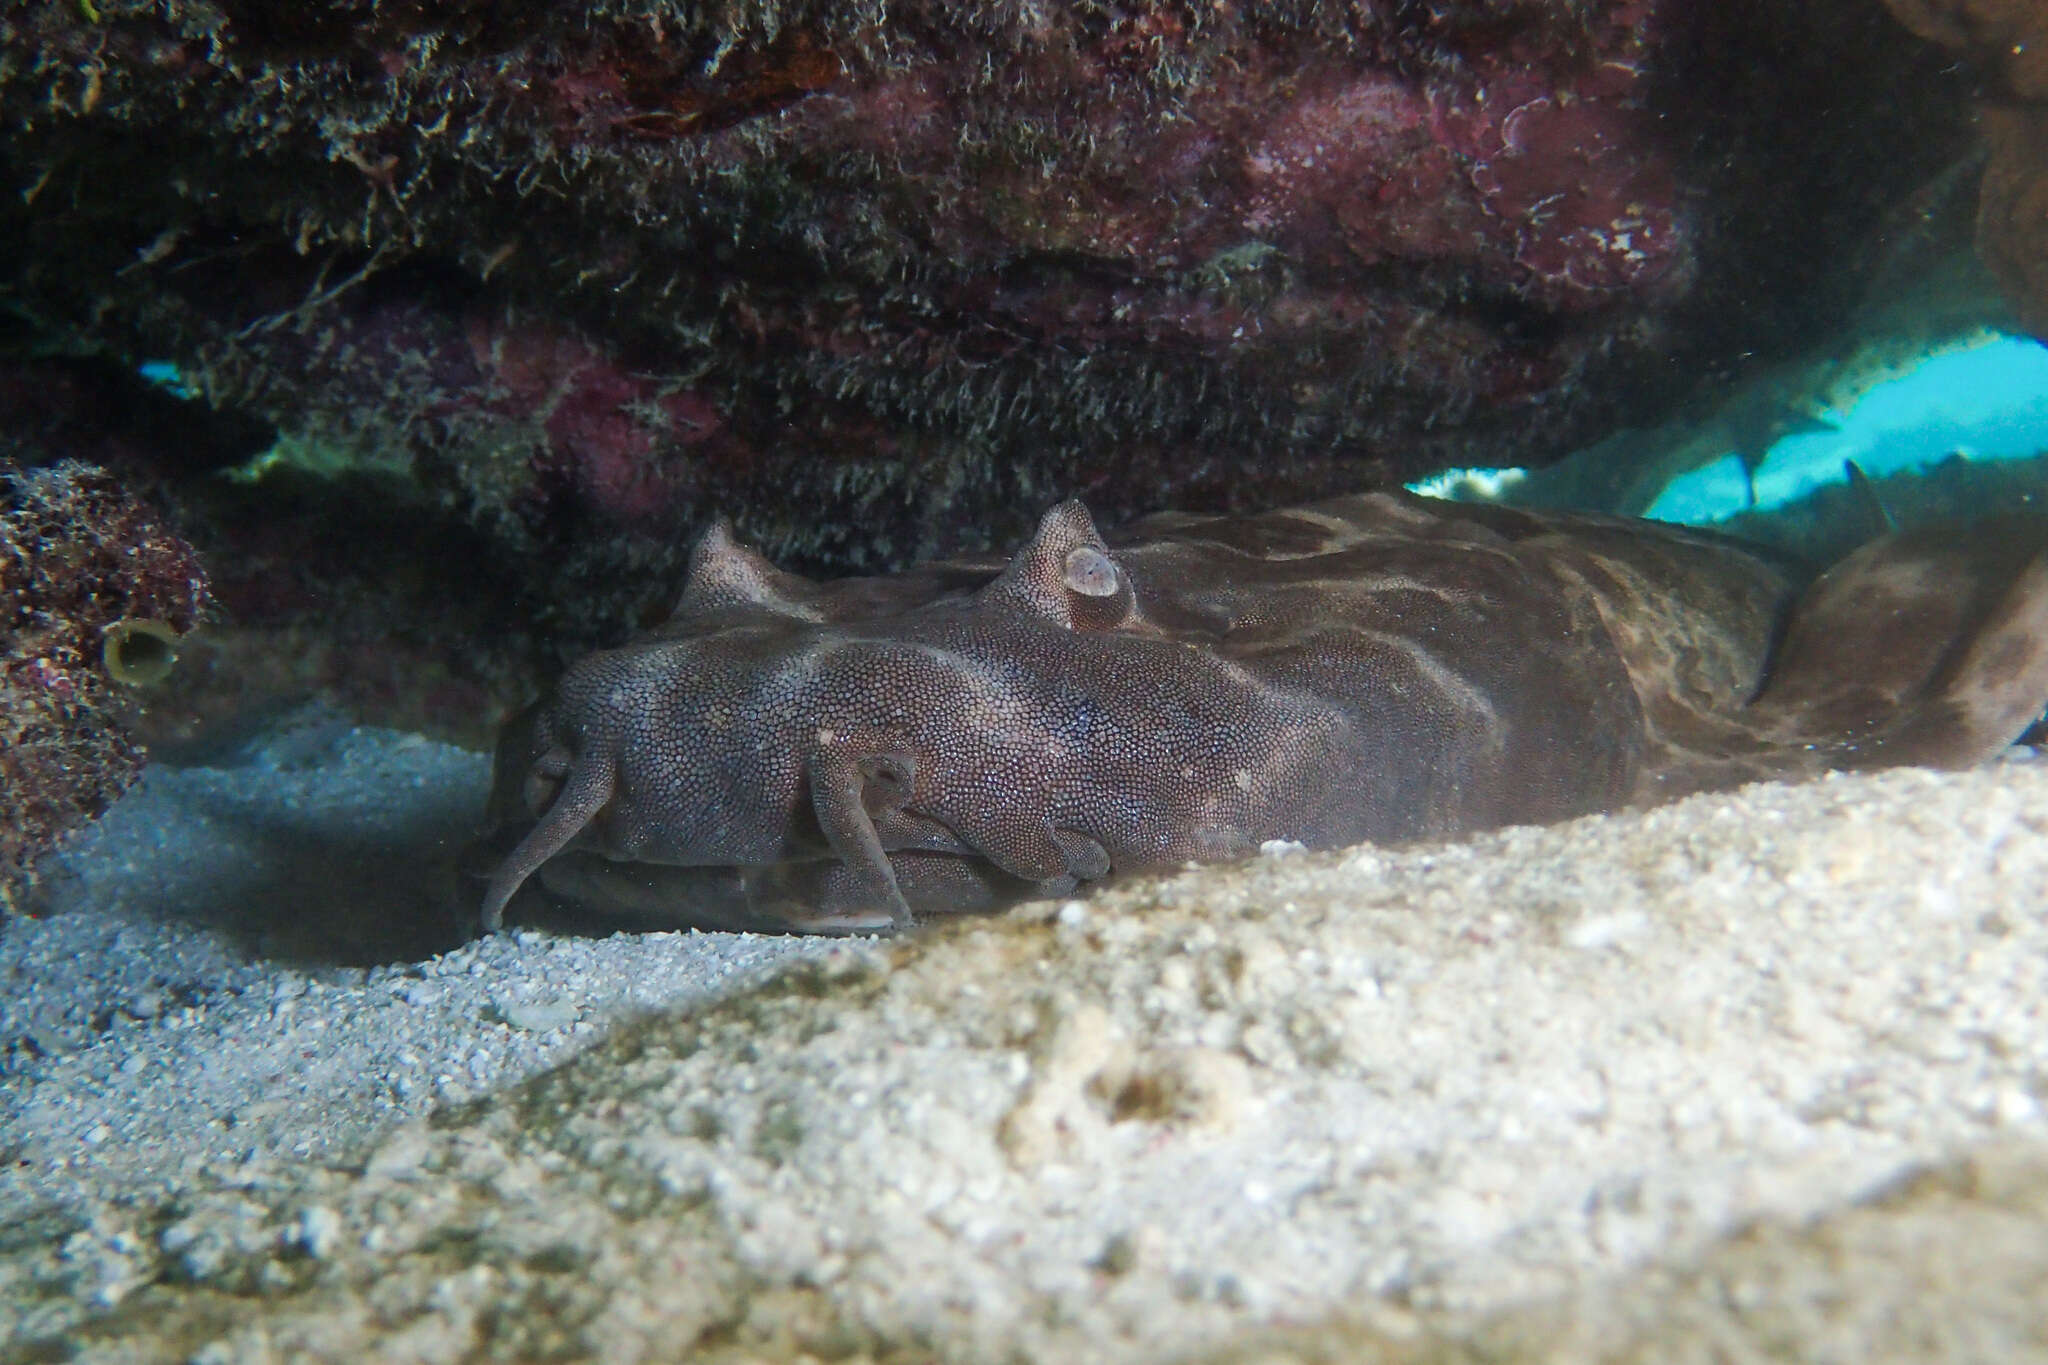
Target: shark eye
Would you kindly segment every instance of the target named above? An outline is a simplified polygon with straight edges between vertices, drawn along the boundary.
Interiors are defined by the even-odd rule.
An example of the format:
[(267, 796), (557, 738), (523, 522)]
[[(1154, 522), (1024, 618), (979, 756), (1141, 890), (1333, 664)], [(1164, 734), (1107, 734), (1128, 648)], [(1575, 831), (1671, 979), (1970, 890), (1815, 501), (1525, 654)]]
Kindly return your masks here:
[(1115, 564), (1105, 553), (1091, 546), (1078, 546), (1065, 555), (1063, 578), (1066, 586), (1074, 592), (1091, 597), (1110, 597), (1119, 590), (1119, 575)]

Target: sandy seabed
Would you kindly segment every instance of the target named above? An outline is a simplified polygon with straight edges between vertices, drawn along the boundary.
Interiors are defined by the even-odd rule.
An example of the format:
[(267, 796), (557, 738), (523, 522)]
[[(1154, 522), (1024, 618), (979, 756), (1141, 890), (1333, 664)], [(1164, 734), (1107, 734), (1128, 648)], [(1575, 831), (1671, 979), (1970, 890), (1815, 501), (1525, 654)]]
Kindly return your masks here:
[(454, 939), (441, 869), (480, 805), (486, 761), (413, 738), (316, 721), (286, 727), (204, 767), (154, 770), (55, 870), (44, 916), (0, 926), (0, 1358), (112, 1361), (839, 1360), (2048, 1359), (2048, 761), (1752, 787), (1635, 815), (1500, 832), (1454, 846), (1269, 856), (877, 943), (671, 933), (582, 937), (529, 930), (419, 956)]

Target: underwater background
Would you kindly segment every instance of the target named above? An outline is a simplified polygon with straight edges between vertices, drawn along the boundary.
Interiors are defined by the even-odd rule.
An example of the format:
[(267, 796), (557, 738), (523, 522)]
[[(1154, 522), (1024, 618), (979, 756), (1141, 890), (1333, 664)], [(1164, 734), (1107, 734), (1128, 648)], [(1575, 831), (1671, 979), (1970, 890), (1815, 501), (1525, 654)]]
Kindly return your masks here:
[(1651, 518), (1731, 532), (1818, 566), (1894, 529), (2039, 510), (2048, 473), (2048, 16), (2019, 0), (1362, 0), (1355, 4), (470, 3), (12, 0), (0, 9), (0, 924), (0, 1359), (1662, 1359), (1730, 1342), (1801, 1358), (2042, 1359), (2048, 1080), (2043, 770), (2026, 745), (1977, 773), (1842, 776), (1429, 848), (1265, 856), (888, 941), (526, 928), (482, 939), (455, 859), (482, 819), (498, 729), (572, 660), (662, 618), (697, 534), (720, 515), (781, 567), (823, 577), (1011, 548), (1054, 501), (1079, 496), (1108, 530), (1164, 508), (1242, 513), (1365, 488)]

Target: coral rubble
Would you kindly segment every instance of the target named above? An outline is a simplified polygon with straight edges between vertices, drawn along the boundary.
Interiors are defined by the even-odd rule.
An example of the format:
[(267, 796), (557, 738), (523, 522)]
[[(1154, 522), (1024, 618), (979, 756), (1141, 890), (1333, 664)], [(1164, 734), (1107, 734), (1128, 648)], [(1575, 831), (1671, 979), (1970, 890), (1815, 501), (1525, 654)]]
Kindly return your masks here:
[(135, 779), (142, 764), (141, 749), (124, 727), (118, 689), (149, 684), (167, 671), (177, 640), (197, 623), (207, 603), (206, 579), (192, 550), (104, 471), (72, 460), (40, 469), (0, 463), (0, 906), (11, 905), (31, 874), (37, 855), (98, 814)]

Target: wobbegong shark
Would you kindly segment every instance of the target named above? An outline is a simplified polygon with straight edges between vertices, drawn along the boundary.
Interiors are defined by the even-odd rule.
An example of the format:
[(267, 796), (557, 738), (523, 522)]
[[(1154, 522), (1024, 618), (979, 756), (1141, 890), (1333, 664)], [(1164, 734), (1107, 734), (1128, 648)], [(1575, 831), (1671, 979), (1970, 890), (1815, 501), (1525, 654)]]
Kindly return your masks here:
[(1089, 887), (1105, 879), (1244, 857), (1275, 839), (1317, 848), (1408, 842), (1646, 806), (1747, 781), (1904, 764), (1974, 766), (2012, 744), (2048, 707), (2048, 526), (2023, 518), (1886, 535), (1819, 574), (1736, 539), (1656, 523), (1368, 493), (1244, 518), (1156, 515), (1108, 540), (1079, 501), (1053, 507), (1014, 557), (935, 562), (892, 576), (814, 582), (780, 570), (716, 523), (695, 548), (676, 610), (658, 629), (572, 665), (550, 698), (508, 725), (498, 751), (481, 911), (486, 930), (535, 898), (643, 924), (799, 932), (867, 932)]

